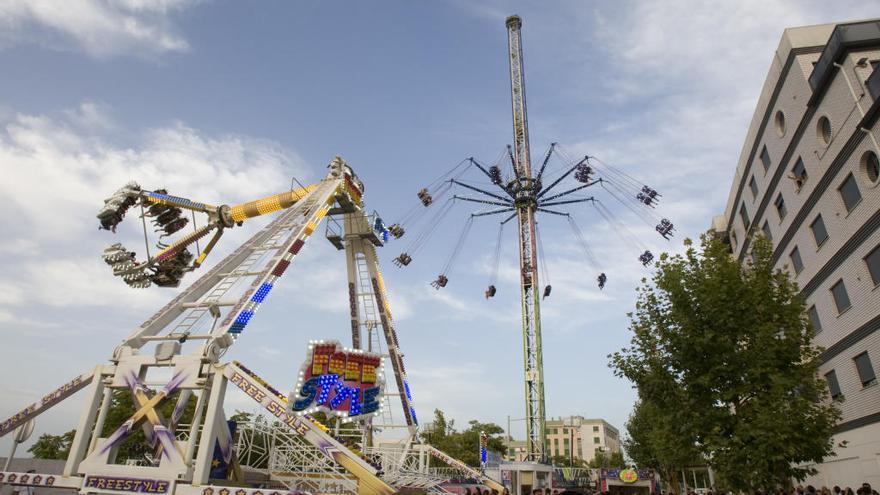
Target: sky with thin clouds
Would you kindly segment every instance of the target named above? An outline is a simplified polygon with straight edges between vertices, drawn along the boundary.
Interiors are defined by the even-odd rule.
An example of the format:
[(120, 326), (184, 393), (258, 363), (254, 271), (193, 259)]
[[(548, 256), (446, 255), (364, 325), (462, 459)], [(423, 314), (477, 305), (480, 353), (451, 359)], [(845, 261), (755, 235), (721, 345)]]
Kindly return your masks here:
[[(513, 12), (522, 16), (525, 69), (533, 163), (556, 141), (570, 156), (594, 155), (662, 193), (657, 215), (674, 221), (678, 234), (668, 243), (603, 189), (589, 190), (615, 213), (631, 234), (612, 228), (590, 205), (571, 207), (600, 266), (592, 267), (564, 220), (539, 217), (552, 295), (542, 304), (547, 415), (601, 417), (622, 429), (635, 397), (630, 384), (613, 376), (606, 356), (629, 343), (627, 312), (633, 310), (636, 284), (651, 273), (636, 260), (643, 245), (656, 253), (682, 250), (682, 238), (699, 236), (723, 210), (748, 124), (784, 28), (880, 16), (880, 5), (862, 0), (627, 1), (245, 2), (198, 0), (0, 0), (0, 196), (4, 199), (0, 251), (0, 415), (4, 419), (81, 372), (107, 360), (116, 344), (176, 293), (167, 289), (132, 290), (111, 276), (99, 253), (111, 241), (136, 246), (143, 242), (135, 225), (125, 222), (116, 235), (97, 230), (96, 213), (105, 197), (129, 180), (213, 204), (248, 200), (288, 188), (292, 176), (303, 182), (318, 180), (333, 155), (344, 156), (365, 183), (367, 204), (391, 223), (419, 204), (415, 193), (469, 156), (493, 163), (511, 140), (510, 102), (504, 19)], [(407, 236), (379, 250), (417, 410), (424, 422), (440, 407), (461, 426), (472, 419), (506, 425), (510, 416), (514, 437), (523, 437), (522, 352), (514, 228), (506, 228), (495, 299), (482, 298), (492, 270), (497, 219), (479, 219), (440, 292), (428, 285), (445, 263), (471, 209), (465, 203), (453, 209), (409, 266), (399, 270), (390, 263), (409, 243)], [(348, 338), (345, 257), (317, 234), (312, 239), (226, 358), (240, 360), (283, 391), (292, 385), (308, 339)], [(37, 419), (37, 432), (61, 433), (74, 426), (82, 403), (76, 396)], [(266, 222), (262, 219), (226, 235), (211, 261), (220, 259)], [(226, 411), (255, 410), (245, 397), (230, 393)], [(605, 291), (595, 287), (598, 269), (609, 275)]]

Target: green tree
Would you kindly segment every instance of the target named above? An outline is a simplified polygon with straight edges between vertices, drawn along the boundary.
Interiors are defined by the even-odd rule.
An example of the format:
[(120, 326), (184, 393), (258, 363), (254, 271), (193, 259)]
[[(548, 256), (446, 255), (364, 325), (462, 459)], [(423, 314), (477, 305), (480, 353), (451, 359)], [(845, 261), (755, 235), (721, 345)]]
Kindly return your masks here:
[(635, 465), (641, 468), (650, 468), (656, 471), (666, 486), (670, 487), (677, 493), (679, 492), (680, 472), (685, 467), (704, 463), (697, 447), (683, 423), (678, 423), (680, 405), (671, 403), (664, 408), (657, 405), (658, 400), (646, 401), (639, 400), (635, 405), (626, 425), (628, 435), (623, 441), (624, 448)]
[(27, 451), (32, 454), (34, 458), (43, 459), (67, 459), (76, 430), (71, 430), (61, 435), (42, 434), (38, 439)]
[(237, 422), (244, 423), (250, 422), (253, 418), (253, 413), (242, 411), (237, 409), (234, 414), (227, 419)]
[(610, 453), (600, 452), (596, 452), (594, 456), (587, 465), (589, 468), (623, 468), (627, 465), (622, 452), (614, 452)]
[(642, 456), (660, 463), (670, 460), (659, 449), (659, 439), (681, 435), (687, 451), (692, 446), (710, 463), (725, 485), (734, 490), (749, 490), (787, 484), (791, 478), (800, 480), (815, 470), (798, 465), (820, 462), (832, 452), (831, 435), (840, 415), (835, 404), (828, 399), (824, 381), (818, 377), (819, 350), (812, 345), (812, 330), (796, 286), (784, 271), (773, 269), (772, 245), (760, 235), (753, 242), (752, 261), (744, 266), (731, 257), (727, 246), (711, 233), (702, 237), (699, 251), (686, 239), (686, 253), (677, 256), (661, 255), (651, 283), (643, 281), (630, 325), (633, 335), (630, 346), (611, 356), (611, 365), (618, 374), (635, 382), (641, 404), (630, 421), (637, 433), (629, 432), (636, 449), (628, 451), (634, 459)]
[(498, 452), (504, 452), (503, 428), (493, 423), (482, 423), (472, 419), (468, 424), (468, 428), (460, 432), (454, 429), (454, 420), (447, 420), (443, 412), (437, 408), (434, 413), (434, 421), (430, 428), (423, 430), (420, 434), (423, 440), (453, 457), (471, 466), (478, 467), (480, 463), (479, 454), (479, 438), (481, 432), (485, 432), (488, 437), (487, 449)]
[(551, 459), (551, 463), (557, 467), (568, 467), (585, 468), (590, 467), (588, 463), (582, 459), (578, 457), (569, 458), (569, 456), (565, 455), (554, 455)]

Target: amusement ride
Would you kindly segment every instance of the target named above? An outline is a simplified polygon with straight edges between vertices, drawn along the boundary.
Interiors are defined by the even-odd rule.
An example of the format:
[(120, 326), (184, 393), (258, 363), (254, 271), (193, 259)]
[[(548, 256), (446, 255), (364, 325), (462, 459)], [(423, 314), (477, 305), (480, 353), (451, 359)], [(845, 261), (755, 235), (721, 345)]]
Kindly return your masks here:
[[(0, 437), (14, 433), (17, 441), (29, 434), (35, 418), (80, 390), (86, 399), (62, 474), (0, 471), (0, 489), (13, 486), (69, 488), (84, 493), (151, 493), (173, 495), (278, 495), (295, 492), (384, 495), (406, 491), (447, 493), (443, 485), (460, 478), (502, 492), (505, 486), (486, 474), (486, 440), (480, 439), (481, 469), (469, 466), (420, 440), (413, 398), (376, 250), (392, 238), (400, 238), (438, 203), (430, 223), (393, 262), (400, 267), (408, 265), (456, 201), (488, 204), (495, 208), (471, 214), (445, 267), (432, 286), (445, 288), (454, 261), (475, 218), (503, 214), (495, 252), (496, 275), (504, 224), (517, 219), (524, 350), (528, 461), (547, 462), (539, 299), (550, 295), (550, 285), (540, 288), (538, 274), (540, 237), (535, 216), (540, 213), (567, 218), (592, 267), (599, 267), (571, 213), (558, 207), (588, 202), (631, 244), (644, 246), (600, 200), (577, 193), (597, 185), (646, 221), (653, 221), (658, 192), (592, 157), (571, 161), (554, 142), (535, 175), (530, 160), (523, 73), (520, 17), (507, 18), (514, 133), (514, 145), (508, 148), (509, 172), (499, 162), (487, 168), (471, 157), (417, 194), (421, 204), (388, 228), (376, 212), (368, 213), (363, 200), (364, 185), (343, 158), (333, 158), (322, 181), (241, 204), (214, 205), (128, 183), (109, 197), (97, 215), (100, 227), (114, 234), (127, 215), (139, 216), (147, 245), (144, 259), (120, 243), (110, 244), (101, 255), (112, 274), (133, 289), (180, 286), (185, 277), (202, 266), (225, 232), (264, 215), (276, 215), (273, 220), (178, 293), (114, 347), (108, 361), (82, 373), (0, 423)], [(290, 392), (283, 394), (242, 363), (222, 360), (229, 348), (248, 333), (246, 328), (322, 221), (326, 219), (325, 237), (346, 256), (351, 339), (347, 346), (334, 339), (309, 341), (305, 360)], [(261, 405), (270, 419), (230, 422), (222, 405), (230, 384)], [(135, 413), (119, 424), (109, 424), (111, 404), (120, 393), (133, 403)], [(494, 193), (461, 177), (471, 166), (482, 172), (497, 189)], [(135, 459), (124, 457), (124, 444), (142, 441), (144, 454)], [(260, 468), (267, 476), (259, 483), (247, 483), (243, 468)], [(655, 228), (666, 239), (672, 234), (673, 224), (662, 218)], [(563, 169), (553, 173), (547, 165), (554, 154), (566, 161)], [(448, 195), (458, 187), (477, 193), (479, 197)], [(148, 223), (159, 238), (151, 255)], [(578, 185), (555, 192), (570, 175)], [(493, 278), (484, 294), (490, 299), (497, 292)], [(646, 248), (638, 260), (649, 265), (653, 257)], [(403, 422), (395, 422), (391, 410), (400, 407)], [(608, 279), (603, 271), (597, 275), (600, 290)], [(197, 227), (196, 214), (205, 218)]]
[[(513, 142), (489, 167), (472, 157), (467, 158), (417, 193), (419, 202), (398, 221), (387, 228), (391, 235), (400, 238), (415, 226), (422, 225), (402, 253), (393, 260), (397, 267), (408, 267), (458, 201), (490, 205), (488, 209), (473, 212), (467, 219), (449, 257), (431, 286), (439, 290), (448, 286), (450, 273), (477, 218), (504, 215), (499, 224), (489, 283), (484, 295), (488, 300), (497, 294), (496, 286), (505, 224), (516, 220), (524, 360), (526, 460), (538, 463), (549, 462), (545, 438), (545, 408), (540, 306), (541, 300), (551, 295), (552, 285), (539, 285), (539, 267), (544, 279), (548, 280), (544, 250), (536, 218), (538, 214), (565, 219), (589, 266), (596, 271), (596, 281), (601, 291), (609, 279), (588, 243), (572, 211), (564, 209), (579, 204), (589, 204), (620, 237), (623, 245), (638, 249), (637, 260), (648, 267), (655, 257), (640, 237), (634, 233), (609, 205), (619, 204), (667, 240), (674, 234), (674, 223), (655, 212), (661, 197), (657, 191), (622, 171), (590, 155), (574, 161), (556, 142), (551, 144), (536, 174), (532, 169), (527, 118), (520, 17), (512, 16), (506, 19), (513, 123)], [(600, 187), (605, 194), (608, 204), (601, 198), (583, 194), (591, 187)], [(466, 180), (466, 173), (475, 169), (489, 184)], [(549, 166), (554, 155), (563, 165), (555, 169)], [(427, 211), (433, 208), (435, 213), (428, 215)]]

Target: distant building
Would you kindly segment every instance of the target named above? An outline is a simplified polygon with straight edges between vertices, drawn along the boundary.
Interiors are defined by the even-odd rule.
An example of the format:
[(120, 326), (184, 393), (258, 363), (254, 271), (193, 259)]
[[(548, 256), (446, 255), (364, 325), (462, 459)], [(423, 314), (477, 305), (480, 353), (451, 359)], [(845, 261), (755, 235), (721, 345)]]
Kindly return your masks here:
[(587, 419), (580, 416), (571, 416), (566, 418), (547, 419), (546, 427), (547, 450), (550, 456), (572, 457), (589, 462), (594, 458), (597, 452), (602, 452), (609, 454), (620, 451), (620, 439), (618, 429), (603, 419)]
[(816, 333), (813, 342), (824, 349), (820, 373), (826, 379), (831, 397), (847, 399), (838, 403), (843, 416), (833, 441), (837, 455), (816, 466), (820, 473), (804, 482), (817, 486), (858, 486), (863, 482), (880, 485), (880, 398), (875, 369), (880, 363), (880, 155), (880, 133), (876, 124), (880, 107), (880, 20), (786, 28), (772, 61), (746, 137), (724, 215), (715, 219), (713, 227), (729, 239), (733, 255), (745, 264), (755, 235), (762, 234), (773, 242), (773, 261), (798, 283)]
[(514, 440), (510, 438), (506, 438), (504, 442), (506, 449), (504, 460), (514, 462), (524, 462), (526, 458), (526, 440)]

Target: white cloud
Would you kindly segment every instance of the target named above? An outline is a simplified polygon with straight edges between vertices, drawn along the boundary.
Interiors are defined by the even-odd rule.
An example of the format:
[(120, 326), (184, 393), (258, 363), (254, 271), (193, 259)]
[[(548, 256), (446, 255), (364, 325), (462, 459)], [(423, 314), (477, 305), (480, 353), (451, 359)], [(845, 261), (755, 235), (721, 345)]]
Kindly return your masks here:
[(71, 45), (70, 41), (92, 56), (101, 58), (124, 54), (143, 55), (187, 51), (190, 47), (188, 42), (174, 31), (170, 17), (175, 13), (192, 7), (199, 0), (127, 0), (123, 1), (103, 0), (0, 0), (0, 46), (28, 42), (35, 42), (60, 50), (68, 50)]
[[(30, 299), (58, 307), (109, 307), (117, 305), (139, 309), (159, 307), (169, 291), (126, 291), (110, 274), (99, 256), (103, 245), (118, 241), (135, 250), (144, 245), (138, 227), (122, 228), (135, 219), (133, 213), (116, 235), (97, 231), (96, 212), (106, 197), (127, 181), (136, 180), (147, 189), (165, 187), (172, 193), (216, 204), (233, 203), (254, 199), (286, 187), (291, 174), (302, 176), (306, 172), (301, 159), (293, 152), (269, 141), (234, 135), (211, 137), (180, 123), (148, 130), (130, 147), (114, 145), (111, 120), (101, 105), (86, 103), (74, 111), (63, 112), (61, 117), (19, 114), (6, 123), (0, 135), (0, 168), (4, 176), (0, 189), (15, 222), (5, 222), (4, 232), (15, 241), (6, 246), (0, 279), (0, 305), (19, 305)], [(247, 231), (247, 227), (228, 233), (222, 244), (230, 246)], [(223, 253), (217, 252), (211, 258), (215, 262)], [(70, 239), (80, 239), (72, 245)]]
[[(450, 364), (445, 361), (422, 362), (418, 368), (408, 370), (409, 381), (420, 385), (414, 392), (414, 401), (421, 416), (420, 420), (423, 425), (432, 419), (431, 410), (441, 409), (450, 417), (471, 419), (475, 417), (483, 417), (493, 411), (492, 403), (504, 399), (508, 399), (516, 396), (518, 389), (497, 387), (498, 381), (492, 374), (492, 367), (482, 362), (466, 361)], [(392, 402), (393, 414), (399, 414), (399, 405)], [(458, 428), (466, 427), (466, 423), (461, 423)]]

